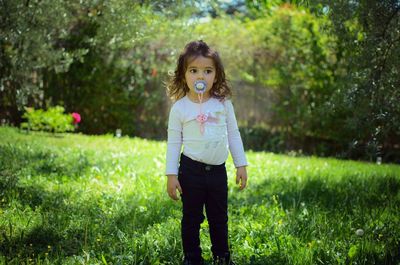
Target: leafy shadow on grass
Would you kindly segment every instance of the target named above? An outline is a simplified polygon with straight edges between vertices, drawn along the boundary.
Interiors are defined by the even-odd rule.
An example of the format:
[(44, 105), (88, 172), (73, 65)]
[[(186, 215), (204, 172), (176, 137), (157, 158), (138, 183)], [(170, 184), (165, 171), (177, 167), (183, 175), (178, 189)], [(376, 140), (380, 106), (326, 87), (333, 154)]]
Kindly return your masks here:
[[(47, 176), (53, 178), (51, 179), (64, 177), (73, 178), (77, 178), (83, 174), (91, 166), (87, 154), (83, 152), (73, 152), (63, 153), (55, 152), (49, 149), (40, 149), (36, 147), (34, 149), (28, 145), (15, 146), (8, 144), (10, 145), (0, 145), (0, 171), (5, 177), (22, 175), (27, 176)], [(13, 182), (16, 182), (14, 178)]]
[[(9, 229), (3, 233), (3, 241), (0, 247), (0, 253), (4, 254), (11, 263), (14, 258), (18, 260), (21, 257), (32, 257), (33, 252), (36, 256), (40, 253), (42, 257), (47, 253), (57, 250), (69, 255), (78, 253), (81, 249), (82, 242), (85, 235), (84, 228), (79, 225), (82, 220), (77, 219), (75, 224), (73, 219), (86, 214), (91, 206), (90, 204), (84, 205), (72, 205), (67, 202), (70, 194), (59, 191), (54, 192), (47, 191), (40, 187), (30, 186), (28, 187), (19, 187), (13, 191), (11, 191), (14, 205), (18, 205), (17, 210), (18, 215), (25, 214), (25, 218), (20, 220), (16, 218), (9, 220)], [(19, 233), (11, 232), (13, 226), (19, 228)], [(26, 222), (32, 224), (26, 226)]]
[[(130, 234), (145, 235), (151, 227), (168, 219), (171, 215), (173, 204), (166, 200), (148, 200), (147, 208), (143, 208), (142, 203), (138, 203), (134, 195), (129, 196), (122, 201), (108, 194), (89, 200), (76, 200), (76, 194), (66, 191), (49, 191), (39, 186), (28, 186), (26, 187), (18, 187), (11, 191), (14, 203), (18, 203), (20, 210), (28, 209), (27, 213), (32, 215), (35, 220), (35, 224), (25, 228), (23, 223), (16, 223), (15, 219), (9, 221), (11, 226), (19, 226), (21, 233), (12, 233), (8, 231), (3, 233), (3, 239), (0, 239), (0, 253), (7, 257), (8, 261), (18, 260), (22, 257), (32, 257), (33, 252), (37, 257), (39, 253), (42, 257), (49, 252), (49, 259), (53, 256), (69, 256), (81, 254), (82, 250), (88, 248), (106, 252), (110, 249), (125, 249), (127, 244), (126, 238), (130, 238)], [(117, 202), (121, 209), (116, 211), (111, 215), (107, 214), (107, 209)], [(124, 239), (118, 238), (121, 233), (126, 235)], [(125, 208), (121, 205), (130, 205)]]
[(251, 192), (247, 192), (244, 198), (232, 196), (231, 201), (232, 205), (253, 204), (262, 204), (271, 199), (272, 196), (277, 195), (279, 201), (285, 209), (290, 209), (297, 208), (303, 203), (320, 207), (330, 210), (337, 210), (350, 209), (354, 207), (359, 206), (370, 208), (379, 207), (395, 203), (398, 199), (398, 195), (400, 191), (400, 178), (391, 175), (381, 176), (373, 176), (363, 177), (355, 175), (353, 176), (348, 176), (340, 181), (330, 181), (323, 178), (308, 178), (308, 180), (300, 182), (292, 179), (282, 179), (278, 180), (268, 179), (258, 185), (251, 187)]

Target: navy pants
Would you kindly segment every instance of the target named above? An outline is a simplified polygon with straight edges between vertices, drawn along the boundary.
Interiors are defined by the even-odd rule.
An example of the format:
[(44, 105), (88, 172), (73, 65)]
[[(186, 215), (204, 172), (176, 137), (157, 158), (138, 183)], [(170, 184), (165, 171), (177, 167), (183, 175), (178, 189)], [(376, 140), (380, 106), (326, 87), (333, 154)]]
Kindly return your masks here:
[(201, 257), (200, 236), (199, 238), (200, 225), (204, 220), (204, 206), (209, 225), (212, 247), (211, 249), (214, 256), (223, 256), (229, 253), (228, 242), (228, 234), (227, 195), (228, 191), (227, 186), (227, 176), (225, 164), (217, 165), (209, 165), (193, 160), (182, 154), (181, 157), (178, 177), (182, 190), (183, 216), (181, 224), (182, 242), (185, 256), (196, 259)]

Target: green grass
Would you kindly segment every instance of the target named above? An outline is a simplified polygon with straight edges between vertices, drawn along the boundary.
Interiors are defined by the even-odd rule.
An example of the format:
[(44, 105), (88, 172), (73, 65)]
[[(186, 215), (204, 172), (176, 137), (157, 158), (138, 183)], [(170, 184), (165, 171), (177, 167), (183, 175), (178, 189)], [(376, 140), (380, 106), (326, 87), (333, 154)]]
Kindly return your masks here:
[[(110, 135), (100, 136), (87, 136), (75, 134), (54, 135), (42, 133), (27, 134), (10, 127), (0, 127), (0, 264), (180, 264), (181, 256), (180, 228), (181, 204), (169, 199), (165, 191), (166, 183), (164, 168), (166, 143), (134, 138), (115, 138)], [(258, 152), (248, 152), (249, 168), (249, 187), (241, 193), (234, 184), (234, 167), (228, 159), (229, 189), (229, 219), (230, 239), (234, 260), (240, 264), (400, 264), (400, 165), (377, 165), (368, 163), (311, 157), (294, 157)], [(208, 226), (206, 222), (202, 226), (202, 244), (205, 258), (210, 260), (210, 241), (208, 237)], [(356, 233), (356, 229), (363, 229), (364, 234), (359, 237)]]

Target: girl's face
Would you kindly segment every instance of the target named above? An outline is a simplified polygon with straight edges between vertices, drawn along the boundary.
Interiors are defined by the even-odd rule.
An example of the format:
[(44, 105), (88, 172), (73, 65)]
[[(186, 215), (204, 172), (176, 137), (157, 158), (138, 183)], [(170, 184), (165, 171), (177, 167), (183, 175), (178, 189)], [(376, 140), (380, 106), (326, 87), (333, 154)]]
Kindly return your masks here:
[(207, 82), (207, 87), (204, 93), (206, 97), (209, 96), (209, 92), (213, 85), (216, 81), (216, 71), (215, 67), (214, 62), (211, 58), (203, 57), (204, 56), (199, 56), (189, 61), (185, 74), (185, 80), (190, 90), (188, 95), (193, 98), (197, 98), (197, 93), (195, 92), (194, 85), (195, 81), (199, 80), (203, 80)]

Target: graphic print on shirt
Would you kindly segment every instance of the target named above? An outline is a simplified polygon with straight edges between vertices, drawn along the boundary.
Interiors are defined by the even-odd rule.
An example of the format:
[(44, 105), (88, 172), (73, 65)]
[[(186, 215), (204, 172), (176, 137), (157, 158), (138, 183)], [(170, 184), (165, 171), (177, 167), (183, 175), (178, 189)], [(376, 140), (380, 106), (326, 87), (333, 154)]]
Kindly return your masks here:
[(218, 112), (216, 116), (215, 114), (215, 118), (212, 113), (208, 113), (206, 114), (207, 116), (206, 124), (207, 122), (212, 123), (218, 123), (219, 121), (219, 119), (218, 114), (219, 114)]
[(224, 138), (218, 137), (215, 136), (222, 136), (226, 135), (226, 132), (224, 124), (225, 120), (225, 114), (223, 110), (218, 110), (220, 111), (210, 112), (206, 112), (207, 116), (208, 116), (207, 120), (204, 124), (205, 128), (204, 133), (204, 137), (211, 139), (205, 143), (205, 149), (214, 149), (218, 147), (223, 141)]

